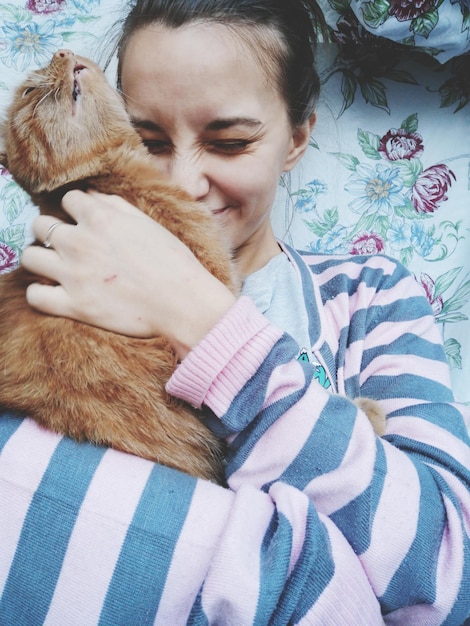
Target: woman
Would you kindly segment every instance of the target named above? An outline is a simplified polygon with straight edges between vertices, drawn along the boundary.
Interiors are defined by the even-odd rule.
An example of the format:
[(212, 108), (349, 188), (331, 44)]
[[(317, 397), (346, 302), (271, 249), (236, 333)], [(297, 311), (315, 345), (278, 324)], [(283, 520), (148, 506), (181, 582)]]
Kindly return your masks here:
[[(33, 284), (26, 294), (31, 305), (49, 314), (68, 316), (112, 330), (141, 337), (164, 334), (172, 341), (181, 363), (167, 385), (170, 393), (214, 412), (214, 429), (230, 441), (227, 469), (228, 490), (133, 457), (73, 442), (39, 430), (31, 421), (5, 417), (0, 424), (2, 535), (0, 623), (59, 624), (378, 624), (382, 621), (405, 624), (461, 624), (470, 612), (470, 546), (468, 534), (470, 507), (469, 444), (460, 408), (453, 400), (445, 358), (430, 308), (410, 274), (388, 257), (348, 258), (301, 255), (276, 241), (268, 219), (279, 177), (301, 160), (314, 124), (318, 82), (313, 66), (315, 7), (299, 0), (156, 0), (137, 3), (126, 20), (119, 46), (119, 80), (131, 118), (149, 149), (168, 177), (209, 208), (229, 235), (244, 282), (244, 295), (237, 299), (202, 267), (179, 241), (120, 198), (75, 191), (64, 196), (64, 207), (77, 222), (50, 232), (51, 248), (28, 248), (23, 257), (24, 266), (59, 283), (58, 287)], [(380, 400), (388, 416), (386, 438), (377, 439), (365, 415), (341, 393), (352, 399), (362, 394)], [(35, 221), (35, 235), (43, 242), (53, 221), (44, 215)]]

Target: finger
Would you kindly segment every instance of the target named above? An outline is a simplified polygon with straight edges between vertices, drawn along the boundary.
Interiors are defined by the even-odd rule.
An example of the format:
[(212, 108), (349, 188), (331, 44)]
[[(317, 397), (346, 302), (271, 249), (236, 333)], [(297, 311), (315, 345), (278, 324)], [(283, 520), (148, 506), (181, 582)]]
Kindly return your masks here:
[(80, 211), (81, 206), (87, 201), (87, 193), (77, 189), (75, 190), (70, 190), (63, 196), (61, 204), (63, 209), (77, 222), (79, 221)]
[(52, 245), (52, 236), (56, 242), (58, 231), (58, 227), (69, 227), (73, 226), (50, 215), (39, 215), (33, 222), (32, 227), (33, 233), (36, 239), (44, 244), (46, 248), (51, 247)]
[(55, 316), (68, 317), (72, 317), (70, 298), (64, 289), (59, 285), (52, 286), (35, 283), (31, 283), (26, 290), (26, 300), (30, 306), (46, 314)]
[(85, 217), (89, 211), (99, 211), (96, 200), (91, 200), (89, 193), (77, 189), (68, 191), (63, 197), (61, 204), (65, 212), (71, 216), (76, 223), (79, 223)]
[(87, 192), (88, 196), (95, 199), (103, 205), (111, 208), (114, 210), (119, 210), (124, 212), (130, 215), (135, 213), (142, 214), (142, 212), (122, 197), (116, 194), (105, 194), (92, 189)]
[(135, 207), (120, 196), (111, 194), (104, 194), (95, 190), (90, 190), (85, 193), (79, 190), (71, 190), (64, 195), (62, 201), (62, 207), (77, 223), (93, 215), (97, 215), (98, 213), (107, 211), (110, 209), (114, 212), (122, 212), (129, 215), (142, 215), (142, 212)]
[(55, 229), (64, 224), (62, 221), (58, 221), (60, 222), (55, 222), (49, 227), (47, 231), (46, 236), (43, 242), (43, 247), (48, 248), (52, 247), (52, 235)]
[(60, 264), (59, 254), (51, 248), (49, 250), (39, 246), (30, 246), (22, 252), (21, 265), (28, 271), (34, 274), (42, 276), (54, 282), (60, 282), (59, 272)]

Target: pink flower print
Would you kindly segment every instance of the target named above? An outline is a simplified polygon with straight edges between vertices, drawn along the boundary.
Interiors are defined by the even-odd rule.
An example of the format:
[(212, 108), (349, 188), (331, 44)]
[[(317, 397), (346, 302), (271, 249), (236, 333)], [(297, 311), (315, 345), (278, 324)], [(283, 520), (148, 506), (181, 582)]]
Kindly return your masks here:
[(413, 205), (417, 213), (433, 213), (438, 209), (440, 203), (447, 200), (447, 192), (452, 183), (452, 178), (456, 180), (455, 174), (444, 164), (440, 164), (428, 168), (422, 172), (416, 181), (412, 189), (412, 199)]
[(400, 22), (414, 19), (430, 11), (435, 6), (435, 0), (391, 0), (390, 7), (388, 11), (389, 15), (394, 16)]
[(375, 233), (366, 233), (366, 232), (357, 236), (351, 243), (350, 250), (350, 254), (357, 255), (368, 255), (380, 253), (384, 250), (384, 241)]
[(421, 135), (417, 133), (410, 133), (405, 130), (401, 129), (390, 129), (380, 140), (378, 150), (382, 157), (390, 161), (394, 161), (402, 159), (411, 159), (420, 156), (423, 152), (423, 143)]
[(28, 0), (26, 5), (26, 9), (34, 13), (39, 14), (49, 14), (57, 12), (62, 10), (65, 0)]
[(17, 253), (10, 247), (5, 243), (0, 241), (0, 274), (6, 273), (15, 269), (19, 262), (19, 258)]
[(427, 298), (433, 310), (434, 316), (436, 316), (442, 311), (444, 304), (443, 297), (439, 294), (435, 294), (435, 283), (433, 279), (426, 273), (421, 273), (420, 279), (419, 281), (423, 287)]

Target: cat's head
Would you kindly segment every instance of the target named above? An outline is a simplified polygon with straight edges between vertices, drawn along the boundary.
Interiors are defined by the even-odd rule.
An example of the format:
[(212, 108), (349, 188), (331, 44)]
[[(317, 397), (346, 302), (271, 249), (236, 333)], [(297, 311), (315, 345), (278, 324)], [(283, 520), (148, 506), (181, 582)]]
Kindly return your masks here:
[(115, 150), (129, 142), (140, 143), (138, 137), (130, 123), (121, 97), (109, 83), (101, 69), (91, 60), (78, 56), (67, 50), (58, 50), (48, 66), (32, 73), (17, 89), (7, 113), (7, 119), (0, 140), (0, 160), (9, 170), (17, 182), (31, 194), (51, 191), (71, 182), (104, 172)]

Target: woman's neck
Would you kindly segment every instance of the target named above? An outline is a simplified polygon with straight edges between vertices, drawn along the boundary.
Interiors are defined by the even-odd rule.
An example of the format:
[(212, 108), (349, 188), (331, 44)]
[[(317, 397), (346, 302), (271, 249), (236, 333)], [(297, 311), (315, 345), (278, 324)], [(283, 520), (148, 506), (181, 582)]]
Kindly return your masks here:
[(269, 229), (262, 236), (252, 238), (247, 242), (238, 248), (235, 252), (235, 257), (237, 264), (238, 271), (240, 272), (242, 279), (265, 266), (268, 262), (282, 251), (271, 229)]

